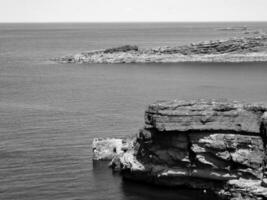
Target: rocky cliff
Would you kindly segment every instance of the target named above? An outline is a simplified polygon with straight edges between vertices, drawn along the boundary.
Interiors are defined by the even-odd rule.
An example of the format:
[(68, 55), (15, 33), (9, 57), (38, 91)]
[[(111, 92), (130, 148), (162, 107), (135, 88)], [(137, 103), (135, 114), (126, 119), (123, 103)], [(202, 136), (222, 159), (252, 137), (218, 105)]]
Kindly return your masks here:
[(126, 45), (119, 47), (93, 51), (80, 53), (73, 56), (66, 56), (54, 59), (56, 61), (62, 63), (162, 63), (185, 62), (244, 62), (267, 61), (267, 35), (263, 34), (259, 35), (238, 38), (234, 38), (223, 40), (209, 41), (196, 43), (192, 43), (188, 45), (169, 47), (163, 47), (148, 49), (142, 49), (134, 45)]
[(259, 104), (243, 104), (235, 101), (195, 100), (193, 101), (164, 101), (151, 104), (145, 112), (145, 124), (144, 128), (140, 130), (133, 148), (115, 157), (112, 162), (112, 166), (121, 170), (121, 173), (124, 178), (154, 184), (168, 186), (187, 186), (193, 188), (201, 188), (215, 191), (221, 197), (228, 199), (262, 199), (267, 198), (266, 164), (267, 118), (267, 106)]

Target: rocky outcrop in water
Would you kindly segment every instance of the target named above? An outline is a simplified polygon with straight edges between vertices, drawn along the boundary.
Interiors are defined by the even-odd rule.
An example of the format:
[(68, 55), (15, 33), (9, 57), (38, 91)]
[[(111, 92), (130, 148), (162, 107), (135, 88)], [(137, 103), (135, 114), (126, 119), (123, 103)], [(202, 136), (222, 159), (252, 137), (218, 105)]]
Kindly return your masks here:
[(56, 61), (60, 63), (162, 63), (185, 62), (244, 62), (267, 61), (267, 36), (263, 34), (249, 37), (235, 38), (224, 40), (209, 41), (205, 42), (193, 43), (189, 45), (170, 47), (163, 47), (148, 49), (142, 49), (134, 45), (126, 45), (119, 47), (81, 53), (73, 56), (67, 56), (54, 59)]
[(129, 45), (126, 45), (122, 46), (114, 48), (105, 49), (103, 52), (104, 53), (114, 53), (123, 52), (127, 52), (131, 51), (136, 52), (138, 51), (138, 46)]
[(93, 160), (111, 160), (116, 156), (120, 155), (129, 150), (133, 148), (133, 145), (134, 139), (129, 138), (125, 139), (117, 138), (94, 138), (93, 143), (92, 141), (93, 156)]
[(215, 30), (222, 31), (244, 31), (248, 29), (246, 26), (234, 26), (232, 27), (218, 28)]
[(164, 101), (151, 104), (145, 112), (145, 124), (144, 128), (140, 130), (133, 148), (129, 148), (128, 151), (117, 156), (113, 160), (113, 167), (120, 170), (123, 177), (127, 179), (145, 182), (158, 185), (171, 186), (187, 186), (193, 188), (199, 188), (211, 190), (215, 192), (221, 197), (228, 199), (260, 199), (267, 198), (266, 173), (267, 106), (259, 104), (243, 104), (235, 101), (203, 100), (194, 100), (192, 101)]

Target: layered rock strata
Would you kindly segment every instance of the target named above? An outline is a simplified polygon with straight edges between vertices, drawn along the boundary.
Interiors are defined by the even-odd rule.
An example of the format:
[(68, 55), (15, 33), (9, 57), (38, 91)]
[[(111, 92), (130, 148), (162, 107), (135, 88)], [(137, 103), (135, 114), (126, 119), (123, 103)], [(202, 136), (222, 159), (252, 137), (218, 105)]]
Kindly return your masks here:
[(148, 49), (142, 49), (134, 45), (126, 45), (119, 47), (100, 50), (85, 52), (72, 56), (68, 56), (52, 59), (61, 63), (164, 63), (187, 62), (252, 62), (257, 61), (262, 62), (267, 61), (267, 35), (263, 34), (239, 38), (234, 38), (223, 40), (209, 41), (189, 44), (189, 45), (170, 47), (163, 47)]
[(201, 188), (215, 191), (219, 194), (227, 199), (232, 199), (236, 198), (245, 199), (254, 199), (267, 198), (266, 177), (266, 149), (267, 107), (260, 104), (244, 104), (233, 101), (196, 100), (192, 101), (164, 101), (151, 104), (145, 112), (145, 127), (140, 130), (133, 148), (113, 159), (114, 168), (120, 168), (123, 177), (128, 179), (146, 182), (159, 185), (172, 186), (187, 186), (193, 188)]

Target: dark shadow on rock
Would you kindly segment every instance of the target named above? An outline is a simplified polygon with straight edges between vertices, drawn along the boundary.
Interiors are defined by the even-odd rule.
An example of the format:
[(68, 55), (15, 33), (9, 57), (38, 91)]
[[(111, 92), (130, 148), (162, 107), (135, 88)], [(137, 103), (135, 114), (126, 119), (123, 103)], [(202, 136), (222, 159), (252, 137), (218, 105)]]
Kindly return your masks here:
[(220, 199), (211, 192), (212, 191), (201, 190), (189, 189), (185, 187), (173, 187), (173, 188), (161, 186), (157, 186), (139, 182), (127, 180), (124, 179), (121, 184), (121, 188), (122, 192), (126, 198), (124, 199), (127, 200), (151, 200), (149, 199), (158, 200), (163, 200), (161, 199), (168, 200), (218, 200)]

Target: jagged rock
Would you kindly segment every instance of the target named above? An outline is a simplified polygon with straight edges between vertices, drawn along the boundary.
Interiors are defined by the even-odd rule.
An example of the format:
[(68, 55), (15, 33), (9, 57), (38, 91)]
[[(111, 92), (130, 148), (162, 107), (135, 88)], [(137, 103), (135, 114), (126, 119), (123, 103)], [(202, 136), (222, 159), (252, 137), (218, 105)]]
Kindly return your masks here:
[(127, 150), (132, 148), (133, 144), (133, 140), (132, 139), (128, 139), (108, 138), (94, 138), (93, 141), (92, 145), (93, 153), (93, 159), (96, 160), (111, 160), (117, 155), (121, 155), (122, 153), (127, 151)]
[(163, 101), (154, 103), (149, 106), (145, 113), (145, 128), (141, 129), (137, 137), (136, 142), (133, 148), (125, 153), (120, 154), (113, 163), (115, 167), (120, 169), (123, 176), (128, 179), (146, 182), (159, 185), (172, 186), (179, 186), (184, 185), (193, 188), (201, 188), (214, 191), (220, 196), (229, 199), (254, 199), (267, 198), (267, 192), (266, 183), (267, 175), (266, 171), (267, 111), (267, 106), (262, 104), (246, 104), (234, 101), (210, 100), (194, 100), (192, 101)]
[(228, 181), (226, 185), (226, 189), (222, 190), (217, 193), (221, 194), (219, 195), (227, 199), (236, 200), (262, 200), (266, 199), (267, 195), (267, 187), (265, 187), (261, 186), (261, 182), (258, 180), (251, 180), (240, 178), (241, 179), (236, 179)]
[(237, 38), (232, 38), (224, 40), (208, 41), (204, 42), (194, 43), (188, 45), (169, 47), (163, 47), (148, 49), (141, 49), (137, 46), (133, 45), (126, 45), (118, 47), (81, 53), (73, 56), (68, 56), (52, 59), (55, 61), (62, 63), (160, 63), (183, 62), (244, 62), (267, 61), (267, 35), (262, 34), (260, 35), (255, 35), (247, 37)]
[[(264, 112), (264, 113), (261, 120), (262, 120), (261, 129), (261, 131), (263, 135), (263, 141), (265, 149), (265, 153), (267, 150), (267, 112)], [(262, 186), (267, 187), (267, 152), (265, 155), (263, 170), (263, 173)]]
[(262, 138), (258, 136), (252, 136), (236, 134), (221, 134), (223, 133), (216, 134), (204, 133), (200, 134), (192, 133), (190, 136), (190, 140), (192, 144), (191, 149), (195, 153), (196, 157), (196, 166), (214, 169), (222, 169), (228, 171), (235, 172), (239, 176), (249, 178), (261, 178), (263, 169), (262, 167), (263, 161), (265, 157), (265, 153)]

